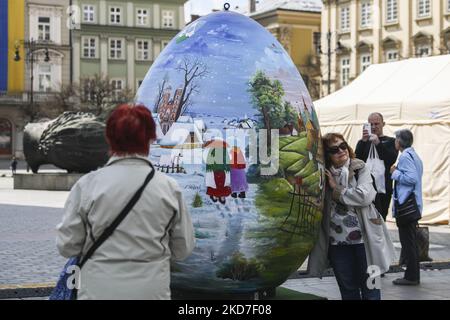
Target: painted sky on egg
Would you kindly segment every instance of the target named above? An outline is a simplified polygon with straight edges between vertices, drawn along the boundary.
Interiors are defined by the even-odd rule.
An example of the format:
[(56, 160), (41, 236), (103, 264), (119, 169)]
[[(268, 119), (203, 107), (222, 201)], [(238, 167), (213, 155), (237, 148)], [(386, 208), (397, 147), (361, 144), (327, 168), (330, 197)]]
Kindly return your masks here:
[(175, 89), (182, 87), (184, 76), (177, 68), (186, 59), (192, 61), (197, 59), (207, 66), (208, 74), (204, 77), (196, 80), (199, 88), (198, 93), (192, 96), (192, 106), (188, 109), (187, 113), (234, 116), (232, 117), (254, 116), (255, 112), (251, 102), (251, 96), (248, 91), (250, 80), (258, 70), (262, 70), (273, 80), (277, 79), (281, 81), (285, 90), (285, 100), (290, 101), (293, 106), (298, 106), (301, 102), (303, 97), (309, 106), (312, 102), (303, 81), (296, 67), (285, 50), (273, 36), (255, 21), (234, 12), (217, 12), (201, 18), (187, 27), (174, 38), (156, 60), (146, 76), (137, 94), (136, 101), (145, 105), (152, 110), (158, 93), (158, 86), (166, 76), (174, 94)]

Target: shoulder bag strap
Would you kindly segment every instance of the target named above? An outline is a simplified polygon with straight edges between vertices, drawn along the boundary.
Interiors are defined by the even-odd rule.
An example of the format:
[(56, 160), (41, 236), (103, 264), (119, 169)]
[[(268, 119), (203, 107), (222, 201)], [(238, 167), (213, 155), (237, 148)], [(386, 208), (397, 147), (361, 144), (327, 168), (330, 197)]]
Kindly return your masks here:
[(149, 163), (152, 170), (147, 176), (144, 182), (127, 204), (125, 207), (112, 223), (110, 226), (108, 226), (102, 234), (92, 246), (88, 251), (85, 256), (81, 258), (78, 265), (80, 270), (85, 263), (103, 243), (103, 242), (109, 238), (109, 237), (128, 214), (132, 209), (140, 198), (144, 190), (153, 177), (155, 173), (155, 169), (151, 163)]

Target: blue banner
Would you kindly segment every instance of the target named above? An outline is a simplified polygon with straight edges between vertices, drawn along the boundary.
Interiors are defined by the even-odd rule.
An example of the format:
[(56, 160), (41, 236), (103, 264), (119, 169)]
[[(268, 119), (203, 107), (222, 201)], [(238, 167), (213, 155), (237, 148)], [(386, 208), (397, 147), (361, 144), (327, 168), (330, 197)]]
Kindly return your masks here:
[(8, 0), (0, 0), (0, 91), (7, 91), (8, 77), (8, 17)]

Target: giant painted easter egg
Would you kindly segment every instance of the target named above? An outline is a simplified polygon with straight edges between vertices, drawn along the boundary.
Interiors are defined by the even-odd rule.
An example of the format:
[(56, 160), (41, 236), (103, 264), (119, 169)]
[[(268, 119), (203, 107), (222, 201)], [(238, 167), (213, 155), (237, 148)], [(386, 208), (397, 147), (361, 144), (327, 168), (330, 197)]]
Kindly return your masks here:
[(230, 12), (217, 12), (204, 17), (189, 25), (172, 40), (159, 56), (147, 74), (138, 92), (136, 101), (150, 108), (157, 123), (158, 140), (151, 146), (151, 160), (158, 169), (176, 180), (184, 192), (184, 197), (195, 228), (196, 246), (191, 256), (182, 262), (172, 264), (172, 288), (199, 292), (244, 293), (278, 286), (300, 267), (310, 252), (317, 238), (321, 217), (324, 175), (319, 123), (310, 97), (298, 70), (280, 43), (260, 25), (246, 16)]

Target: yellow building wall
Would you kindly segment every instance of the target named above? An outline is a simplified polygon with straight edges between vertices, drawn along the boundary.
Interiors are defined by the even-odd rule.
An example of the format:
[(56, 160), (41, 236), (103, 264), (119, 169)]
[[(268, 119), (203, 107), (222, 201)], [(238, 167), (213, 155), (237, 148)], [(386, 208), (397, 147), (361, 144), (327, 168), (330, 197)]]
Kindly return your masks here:
[(313, 31), (310, 29), (292, 28), (291, 45), (291, 57), (296, 65), (301, 66), (307, 64), (308, 58), (313, 52), (314, 48), (313, 47)]
[(16, 44), (25, 39), (25, 0), (8, 0), (8, 74), (8, 92), (20, 92), (24, 91), (25, 63), (26, 58), (23, 43), (20, 43), (20, 47), (19, 51), (21, 60), (17, 62), (14, 59), (16, 47)]
[(314, 32), (320, 32), (321, 28), (321, 13), (311, 13), (296, 11), (275, 10), (271, 12), (253, 18), (266, 28), (273, 29), (288, 27), (290, 28), (290, 35), (289, 44), (291, 60), (298, 66), (303, 66), (308, 64), (308, 58), (315, 53), (313, 41), (314, 37)]

